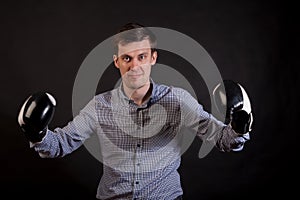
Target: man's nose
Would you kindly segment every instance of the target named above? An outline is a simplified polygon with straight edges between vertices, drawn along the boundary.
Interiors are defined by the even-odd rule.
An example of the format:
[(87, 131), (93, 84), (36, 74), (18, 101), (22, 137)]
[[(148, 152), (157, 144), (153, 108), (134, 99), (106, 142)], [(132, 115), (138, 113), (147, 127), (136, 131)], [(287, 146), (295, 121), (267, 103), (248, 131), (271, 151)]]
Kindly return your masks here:
[(140, 61), (136, 58), (132, 59), (132, 61), (130, 67), (132, 69), (133, 69), (140, 66), (141, 65)]

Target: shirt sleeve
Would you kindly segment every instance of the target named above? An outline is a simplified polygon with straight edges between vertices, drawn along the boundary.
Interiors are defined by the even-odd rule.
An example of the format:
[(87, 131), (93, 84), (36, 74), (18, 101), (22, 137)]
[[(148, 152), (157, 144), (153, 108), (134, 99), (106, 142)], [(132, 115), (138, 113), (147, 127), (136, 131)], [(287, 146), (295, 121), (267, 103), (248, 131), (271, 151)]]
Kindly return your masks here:
[(235, 132), (230, 125), (226, 125), (221, 121), (217, 120), (213, 115), (204, 110), (202, 105), (198, 103), (198, 101), (185, 90), (181, 90), (181, 102), (183, 125), (194, 133), (205, 143), (210, 144), (216, 147), (221, 151), (225, 152), (234, 151), (240, 151), (243, 149), (245, 142), (250, 139), (249, 133), (242, 135)]
[(41, 158), (46, 158), (62, 157), (72, 152), (80, 147), (86, 139), (90, 137), (96, 130), (96, 124), (95, 99), (92, 99), (79, 113), (78, 115), (74, 117), (72, 121), (68, 122), (66, 126), (62, 128), (58, 127), (52, 131), (48, 129), (46, 134), (42, 141), (37, 143), (30, 143), (30, 147), (35, 149), (39, 154)]

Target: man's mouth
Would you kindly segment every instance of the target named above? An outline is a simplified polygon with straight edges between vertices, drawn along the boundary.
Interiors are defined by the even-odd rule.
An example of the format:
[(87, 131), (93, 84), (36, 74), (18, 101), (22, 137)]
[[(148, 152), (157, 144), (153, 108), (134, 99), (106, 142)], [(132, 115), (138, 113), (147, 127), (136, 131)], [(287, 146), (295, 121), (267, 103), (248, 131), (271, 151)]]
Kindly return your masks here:
[(128, 77), (133, 78), (137, 78), (143, 75), (141, 74), (132, 74), (128, 75)]

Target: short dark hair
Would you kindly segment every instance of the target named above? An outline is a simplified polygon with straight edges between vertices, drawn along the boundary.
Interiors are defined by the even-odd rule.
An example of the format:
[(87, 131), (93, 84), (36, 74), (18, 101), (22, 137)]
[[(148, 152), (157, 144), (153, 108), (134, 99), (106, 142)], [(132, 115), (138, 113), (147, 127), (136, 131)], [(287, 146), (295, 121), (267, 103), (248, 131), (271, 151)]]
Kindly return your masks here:
[(151, 50), (152, 54), (155, 50), (156, 52), (156, 38), (153, 32), (148, 28), (138, 23), (127, 23), (119, 29), (118, 33), (114, 36), (113, 41), (115, 55), (116, 54), (118, 53), (118, 44), (125, 45), (132, 42), (138, 42), (147, 39), (149, 40), (151, 46)]

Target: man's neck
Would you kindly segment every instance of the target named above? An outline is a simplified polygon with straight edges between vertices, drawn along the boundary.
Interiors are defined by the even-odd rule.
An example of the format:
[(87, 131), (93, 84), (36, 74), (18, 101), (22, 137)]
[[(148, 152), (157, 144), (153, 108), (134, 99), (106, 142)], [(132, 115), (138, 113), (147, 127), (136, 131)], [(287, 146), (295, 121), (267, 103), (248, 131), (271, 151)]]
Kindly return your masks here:
[(125, 84), (123, 85), (124, 91), (127, 97), (128, 97), (132, 100), (138, 105), (142, 105), (144, 102), (148, 100), (151, 95), (152, 91), (151, 83), (149, 81), (148, 83), (137, 89), (132, 89), (125, 86)]

